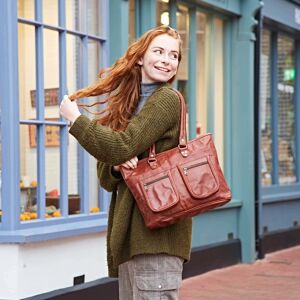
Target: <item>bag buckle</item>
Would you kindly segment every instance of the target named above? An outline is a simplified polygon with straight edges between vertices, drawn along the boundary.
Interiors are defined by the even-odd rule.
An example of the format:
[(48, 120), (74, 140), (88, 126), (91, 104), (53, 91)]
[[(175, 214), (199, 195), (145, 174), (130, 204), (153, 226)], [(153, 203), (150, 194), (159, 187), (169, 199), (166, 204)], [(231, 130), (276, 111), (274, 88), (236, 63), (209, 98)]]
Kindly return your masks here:
[(148, 159), (148, 163), (151, 168), (154, 169), (157, 167), (157, 162), (156, 157), (149, 157)]
[(187, 144), (180, 144), (178, 145), (179, 151), (180, 151), (182, 156), (185, 157), (189, 156), (188, 155), (188, 149)]

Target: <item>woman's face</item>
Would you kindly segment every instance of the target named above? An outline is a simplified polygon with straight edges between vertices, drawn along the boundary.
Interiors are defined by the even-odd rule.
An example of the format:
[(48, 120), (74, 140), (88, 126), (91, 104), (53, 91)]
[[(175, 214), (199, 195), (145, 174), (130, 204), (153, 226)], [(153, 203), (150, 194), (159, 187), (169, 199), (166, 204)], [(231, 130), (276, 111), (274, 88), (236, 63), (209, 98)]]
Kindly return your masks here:
[(176, 74), (178, 66), (179, 50), (179, 40), (174, 38), (167, 34), (163, 34), (154, 38), (150, 44), (143, 57), (138, 63), (141, 67), (142, 77), (142, 83), (167, 82)]

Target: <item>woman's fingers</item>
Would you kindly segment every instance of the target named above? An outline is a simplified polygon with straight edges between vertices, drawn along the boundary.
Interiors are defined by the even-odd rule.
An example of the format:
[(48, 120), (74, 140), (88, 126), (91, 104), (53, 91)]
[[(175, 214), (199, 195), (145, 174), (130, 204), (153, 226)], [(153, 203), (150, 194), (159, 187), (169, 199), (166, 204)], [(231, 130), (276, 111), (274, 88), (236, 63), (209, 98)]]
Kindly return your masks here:
[(137, 167), (138, 159), (139, 158), (135, 157), (126, 162), (122, 164), (122, 166), (128, 169), (135, 169)]
[(60, 105), (60, 114), (66, 119), (72, 122), (73, 123), (81, 114), (78, 108), (78, 106), (76, 102), (75, 101), (71, 101), (67, 95), (65, 95)]

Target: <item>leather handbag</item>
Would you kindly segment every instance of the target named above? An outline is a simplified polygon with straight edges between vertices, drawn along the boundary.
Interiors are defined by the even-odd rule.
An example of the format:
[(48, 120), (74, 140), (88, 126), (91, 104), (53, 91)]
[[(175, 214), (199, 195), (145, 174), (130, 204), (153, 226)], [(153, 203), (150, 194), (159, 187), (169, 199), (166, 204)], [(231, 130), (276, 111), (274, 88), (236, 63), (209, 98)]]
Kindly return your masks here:
[(148, 158), (143, 159), (138, 162), (137, 168), (133, 169), (120, 168), (121, 173), (128, 187), (133, 195), (147, 227), (151, 229), (164, 227), (175, 223), (185, 218), (194, 216), (225, 204), (231, 200), (231, 193), (219, 164), (217, 153), (211, 134), (205, 134), (187, 142), (186, 129), (186, 110), (184, 98), (178, 91), (174, 90), (179, 97), (181, 106), (179, 143), (178, 147), (156, 154), (155, 149), (155, 144), (150, 147)]

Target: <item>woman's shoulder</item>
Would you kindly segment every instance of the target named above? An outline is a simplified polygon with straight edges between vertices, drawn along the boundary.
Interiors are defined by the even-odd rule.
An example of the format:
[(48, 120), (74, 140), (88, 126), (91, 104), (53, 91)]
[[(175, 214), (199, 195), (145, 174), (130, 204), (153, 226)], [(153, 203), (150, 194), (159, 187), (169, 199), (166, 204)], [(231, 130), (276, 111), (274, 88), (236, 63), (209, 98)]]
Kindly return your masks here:
[(165, 85), (159, 88), (150, 96), (149, 100), (150, 104), (151, 102), (163, 108), (170, 109), (170, 105), (173, 108), (178, 108), (180, 107), (179, 103), (179, 98), (176, 92), (172, 87), (168, 85)]

